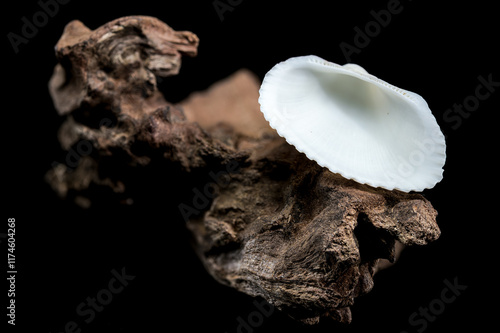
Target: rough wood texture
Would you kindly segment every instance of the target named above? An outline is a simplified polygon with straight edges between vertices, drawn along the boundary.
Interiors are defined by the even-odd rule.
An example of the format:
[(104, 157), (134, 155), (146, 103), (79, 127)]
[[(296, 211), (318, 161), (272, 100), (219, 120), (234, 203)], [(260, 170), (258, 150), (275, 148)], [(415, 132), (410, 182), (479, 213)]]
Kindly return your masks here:
[(81, 155), (71, 159), (70, 154), (47, 174), (47, 180), (60, 195), (87, 207), (99, 199), (98, 192), (107, 188), (118, 200), (131, 204), (139, 188), (154, 187), (154, 183), (144, 185), (144, 178), (154, 181), (170, 181), (168, 170), (178, 170), (174, 177), (195, 177), (198, 181), (188, 197), (180, 198), (179, 211), (193, 235), (195, 249), (210, 274), (218, 281), (253, 296), (260, 296), (295, 318), (308, 323), (316, 323), (320, 317), (329, 317), (342, 322), (351, 322), (350, 308), (356, 297), (369, 291), (373, 286), (373, 277), (382, 260), (395, 261), (397, 241), (405, 245), (424, 245), (440, 236), (435, 210), (423, 196), (375, 188), (345, 179), (310, 161), (276, 134), (262, 117), (257, 103), (259, 82), (251, 72), (242, 70), (211, 87), (207, 92), (193, 94), (178, 106), (168, 103), (157, 89), (155, 76), (175, 75), (179, 71), (181, 54), (195, 55), (198, 39), (190, 32), (176, 32), (158, 20), (148, 17), (124, 17), (91, 31), (77, 20), (69, 24), (55, 49), (59, 62), (50, 83), (50, 91), (58, 112), (67, 118), (59, 134), (62, 147), (70, 152), (80, 150)]

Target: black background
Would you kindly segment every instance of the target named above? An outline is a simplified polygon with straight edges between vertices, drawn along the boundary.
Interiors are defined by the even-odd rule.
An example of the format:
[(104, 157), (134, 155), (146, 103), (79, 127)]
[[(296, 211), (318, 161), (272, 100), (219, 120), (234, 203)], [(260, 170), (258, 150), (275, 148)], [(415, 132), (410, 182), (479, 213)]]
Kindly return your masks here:
[[(176, 209), (177, 199), (153, 203), (164, 208), (152, 212), (145, 206), (123, 208), (107, 205), (104, 197), (90, 212), (60, 200), (42, 179), (54, 161), (65, 157), (57, 142), (57, 132), (62, 120), (55, 112), (46, 86), (56, 62), (53, 49), (66, 23), (77, 18), (93, 29), (116, 18), (128, 15), (148, 15), (157, 17), (175, 29), (193, 31), (201, 40), (197, 58), (183, 60), (180, 76), (165, 79), (159, 87), (170, 102), (177, 102), (242, 68), (248, 68), (262, 78), (273, 65), (292, 56), (314, 54), (342, 65), (346, 60), (339, 46), (343, 42), (354, 45), (355, 27), (362, 29), (373, 19), (369, 11), (386, 9), (389, 1), (341, 2), (313, 1), (242, 1), (220, 19), (211, 1), (137, 1), (126, 4), (121, 1), (72, 1), (59, 7), (58, 13), (15, 53), (6, 35), (10, 32), (20, 34), (23, 15), (30, 19), (40, 8), (36, 1), (8, 2), (3, 5), (2, 148), (2, 232), (6, 232), (8, 217), (16, 218), (16, 255), (18, 271), (16, 285), (17, 331), (62, 332), (67, 322), (75, 321), (84, 332), (155, 332), (172, 331), (195, 332), (237, 332), (239, 317), (246, 319), (255, 309), (252, 298), (217, 283), (206, 272), (189, 245), (189, 236)], [(377, 274), (373, 291), (357, 300), (353, 308), (353, 323), (347, 326), (325, 321), (314, 327), (305, 326), (276, 311), (253, 332), (364, 332), (371, 330), (389, 333), (415, 332), (423, 326), (410, 326), (409, 316), (441, 296), (445, 279), (467, 286), (466, 290), (425, 328), (425, 332), (453, 332), (470, 325), (476, 331), (496, 329), (494, 309), (497, 305), (494, 276), (498, 260), (493, 260), (498, 219), (494, 202), (496, 185), (499, 88), (458, 124), (443, 118), (445, 111), (475, 93), (479, 76), (500, 82), (498, 40), (498, 11), (488, 2), (441, 2), (401, 0), (402, 10), (351, 59), (375, 75), (397, 86), (421, 94), (427, 101), (447, 139), (447, 159), (443, 181), (423, 193), (439, 212), (438, 220), (442, 233), (440, 239), (427, 246), (406, 249), (396, 266)], [(88, 324), (75, 311), (78, 305), (105, 288), (112, 277), (111, 269), (122, 270), (136, 278)], [(169, 192), (185, 193), (185, 185), (172, 183)], [(6, 313), (7, 285), (3, 284), (1, 309)], [(3, 240), (1, 246), (3, 259), (7, 251)], [(151, 184), (151, 191), (162, 190)], [(2, 324), (8, 320), (2, 312)]]

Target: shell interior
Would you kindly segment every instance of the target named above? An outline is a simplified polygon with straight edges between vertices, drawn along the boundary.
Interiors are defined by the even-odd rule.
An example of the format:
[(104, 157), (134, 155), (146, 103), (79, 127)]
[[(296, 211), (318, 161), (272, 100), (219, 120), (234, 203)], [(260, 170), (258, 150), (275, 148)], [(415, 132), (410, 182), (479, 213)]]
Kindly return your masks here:
[(322, 166), (349, 179), (376, 187), (406, 191), (421, 191), (426, 188), (431, 188), (442, 179), (443, 167), (445, 160), (445, 143), (443, 135), (425, 100), (419, 95), (396, 87), (367, 73), (362, 67), (354, 64), (339, 65), (315, 56), (304, 56), (289, 59), (274, 66), (266, 75), (261, 86), (259, 101), (263, 114), (273, 128), (292, 145)]

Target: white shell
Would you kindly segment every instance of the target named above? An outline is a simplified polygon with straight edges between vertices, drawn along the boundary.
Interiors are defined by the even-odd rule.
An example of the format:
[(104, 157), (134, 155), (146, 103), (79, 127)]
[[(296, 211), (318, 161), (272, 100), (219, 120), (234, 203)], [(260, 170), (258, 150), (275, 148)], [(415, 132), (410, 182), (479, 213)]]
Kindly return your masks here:
[(303, 56), (289, 59), (274, 66), (266, 75), (261, 86), (259, 102), (264, 115), (274, 129), (292, 145), (322, 166), (349, 179), (362, 183), (391, 190), (396, 189), (407, 192), (431, 188), (442, 179), (443, 167), (446, 158), (444, 137), (425, 100), (419, 95), (396, 87), (367, 73), (362, 67), (354, 64), (339, 65), (315, 56)]

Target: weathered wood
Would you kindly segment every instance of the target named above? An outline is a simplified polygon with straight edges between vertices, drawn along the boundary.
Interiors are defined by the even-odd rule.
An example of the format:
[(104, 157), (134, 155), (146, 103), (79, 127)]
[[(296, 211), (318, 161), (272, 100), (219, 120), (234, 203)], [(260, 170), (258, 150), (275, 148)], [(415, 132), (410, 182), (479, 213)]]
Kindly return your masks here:
[[(423, 245), (439, 237), (440, 232), (436, 222), (437, 212), (423, 195), (375, 188), (348, 180), (319, 166), (282, 139), (270, 128), (260, 112), (257, 101), (259, 80), (247, 70), (241, 70), (202, 93), (195, 93), (178, 105), (169, 104), (156, 88), (156, 76), (176, 75), (179, 71), (181, 54), (195, 55), (199, 39), (191, 32), (176, 32), (160, 21), (149, 17), (127, 17), (110, 22), (92, 32), (77, 20), (69, 24), (55, 49), (59, 62), (50, 83), (50, 91), (58, 112), (66, 118), (59, 135), (62, 147), (69, 151), (83, 142), (90, 147), (89, 152), (60, 164), (47, 174), (47, 180), (60, 195), (91, 207), (98, 189), (110, 189), (120, 201), (142, 195), (134, 192), (146, 172), (149, 179), (164, 179), (170, 177), (164, 166), (174, 166), (178, 171), (175, 176), (188, 178), (195, 172), (199, 181), (191, 191), (191, 197), (179, 199), (179, 211), (193, 235), (195, 249), (208, 271), (217, 281), (253, 296), (259, 296), (293, 317), (308, 323), (316, 323), (320, 317), (330, 317), (343, 323), (351, 320), (350, 308), (356, 297), (369, 291), (373, 286), (373, 276), (383, 260), (395, 261), (397, 242), (406, 245)], [(127, 170), (116, 174), (116, 168)]]

